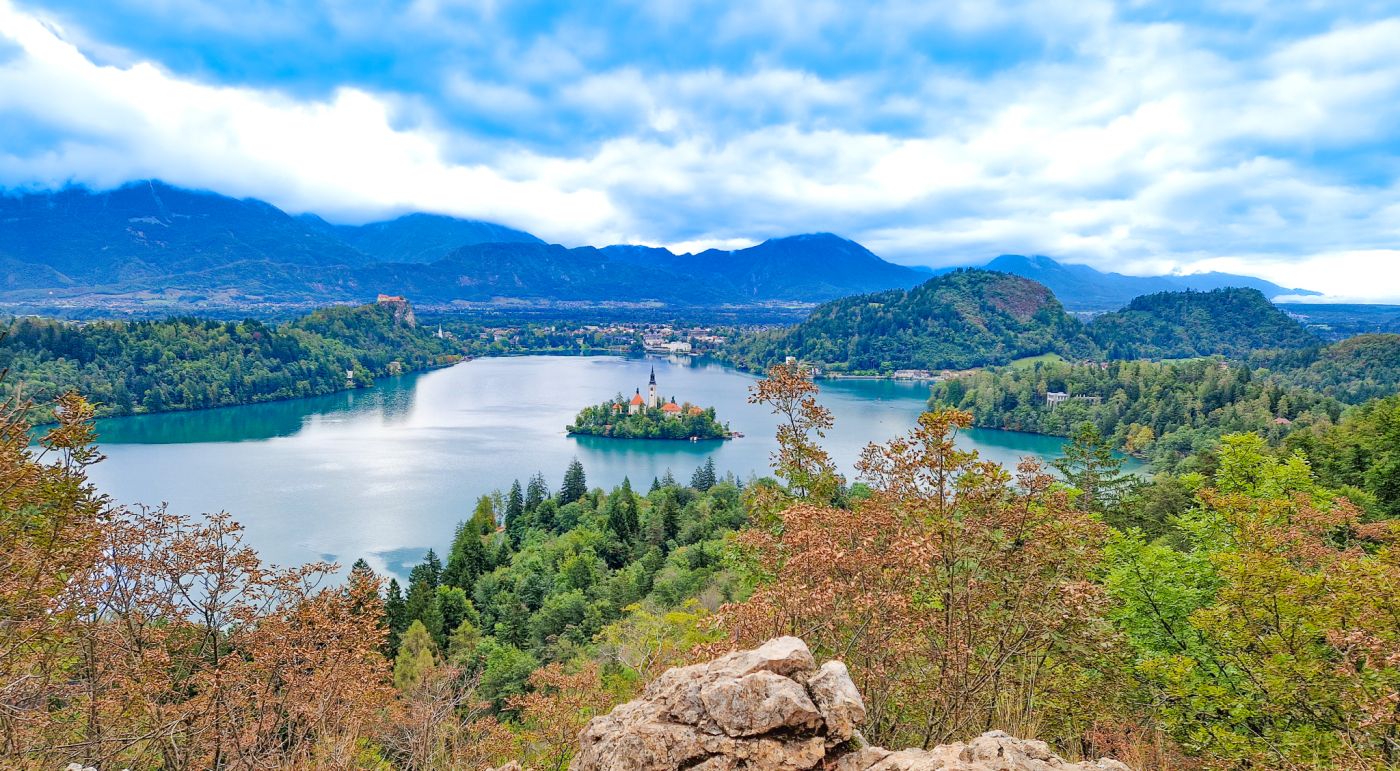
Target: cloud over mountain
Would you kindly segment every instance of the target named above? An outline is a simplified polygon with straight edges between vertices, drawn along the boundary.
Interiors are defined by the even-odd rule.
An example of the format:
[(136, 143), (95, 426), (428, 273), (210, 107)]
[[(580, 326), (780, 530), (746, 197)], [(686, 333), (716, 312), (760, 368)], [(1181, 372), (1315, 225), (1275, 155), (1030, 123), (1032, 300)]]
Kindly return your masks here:
[(104, 187), (146, 177), (266, 199), (289, 211), (314, 210), (347, 221), (378, 219), (413, 209), (495, 220), (561, 242), (717, 245), (815, 229), (842, 232), (899, 261), (934, 265), (964, 263), (1006, 252), (1051, 254), (1126, 273), (1208, 268), (1248, 273), (1341, 295), (1380, 297), (1400, 292), (1400, 136), (1400, 63), (1391, 52), (1400, 21), (1385, 5), (1258, 7), (1246, 3), (1186, 13), (1108, 2), (877, 3), (869, 5), (769, 0), (724, 8), (673, 3), (602, 3), (574, 10), (524, 4), (420, 0), (407, 5), (258, 1), (233, 14), (210, 0), (114, 1), (98, 12), (78, 0), (0, 1), (0, 186), (45, 187), (76, 181)]

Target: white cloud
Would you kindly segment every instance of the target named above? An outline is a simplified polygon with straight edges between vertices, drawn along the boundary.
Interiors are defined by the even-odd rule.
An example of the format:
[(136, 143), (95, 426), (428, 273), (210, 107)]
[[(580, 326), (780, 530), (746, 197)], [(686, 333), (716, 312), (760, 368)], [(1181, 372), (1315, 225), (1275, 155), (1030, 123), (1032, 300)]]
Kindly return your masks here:
[[(209, 85), (133, 58), (101, 66), (35, 18), (0, 0), (0, 38), (16, 41), (23, 53), (0, 61), (0, 117), (16, 116), (61, 138), (39, 152), (0, 151), (0, 181), (56, 184), (71, 179), (104, 186), (147, 175), (341, 217), (370, 217), (413, 208), (500, 220), (566, 243), (626, 242), (723, 249), (795, 232), (832, 229), (901, 262), (974, 263), (1004, 252), (1037, 252), (1124, 272), (1222, 269), (1348, 296), (1380, 291), (1400, 223), (1400, 183), (1393, 179), (1395, 126), (1400, 124), (1400, 63), (1390, 51), (1400, 19), (1342, 25), (1246, 54), (1206, 46), (1188, 23), (1128, 23), (1106, 2), (925, 3), (893, 0), (854, 15), (845, 3), (765, 0), (729, 10), (711, 26), (718, 42), (764, 38), (774, 44), (745, 61), (661, 71), (626, 61), (589, 69), (612, 41), (565, 25), (529, 39), (504, 41), (481, 56), (510, 60), (499, 72), (453, 71), (441, 79), (446, 104), (492, 125), (546, 125), (592, 132), (572, 141), (527, 143), (454, 128), (421, 96), (343, 87), (321, 99), (299, 99), (273, 90)], [(1052, 54), (980, 75), (937, 61), (919, 34), (987, 34), (1013, 26), (1039, 33)], [(822, 52), (863, 40), (888, 49), (895, 61), (820, 75), (774, 53), (780, 49)], [(489, 1), (418, 0), (419, 25), (441, 18), (490, 17), (499, 9)], [(1318, 152), (1380, 152), (1393, 175), (1315, 161)], [(693, 9), (659, 2), (646, 10), (658, 26), (689, 35)]]
[(67, 138), (49, 152), (27, 157), (0, 154), (0, 171), (4, 177), (54, 185), (72, 180), (105, 187), (148, 175), (232, 194), (265, 197), (286, 208), (355, 216), (412, 208), (490, 218), (582, 240), (616, 215), (606, 192), (585, 185), (567, 186), (548, 179), (514, 179), (487, 165), (455, 165), (445, 162), (439, 149), (445, 142), (441, 130), (428, 125), (397, 129), (389, 100), (360, 90), (341, 88), (329, 100), (300, 102), (274, 92), (246, 88), (216, 87), (176, 78), (147, 62), (126, 67), (98, 66), (34, 18), (0, 4), (0, 32), (20, 46), (24, 54), (0, 66), (0, 112), (20, 114)]

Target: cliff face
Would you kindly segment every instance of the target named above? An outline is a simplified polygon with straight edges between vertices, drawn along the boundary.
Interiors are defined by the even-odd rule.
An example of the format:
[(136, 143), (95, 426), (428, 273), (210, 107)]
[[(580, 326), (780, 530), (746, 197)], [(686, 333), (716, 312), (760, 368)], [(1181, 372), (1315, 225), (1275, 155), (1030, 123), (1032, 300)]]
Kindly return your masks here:
[(795, 637), (782, 637), (753, 650), (733, 653), (711, 662), (668, 671), (646, 688), (641, 697), (591, 721), (579, 736), (580, 749), (570, 766), (570, 771), (802, 771), (819, 767), (842, 771), (1132, 771), (1124, 764), (1108, 759), (1072, 764), (1050, 753), (1045, 743), (1013, 738), (1002, 732), (989, 732), (967, 743), (944, 745), (928, 750), (893, 751), (867, 746), (857, 729), (866, 716), (863, 701), (843, 664), (833, 660), (818, 667), (806, 645)]

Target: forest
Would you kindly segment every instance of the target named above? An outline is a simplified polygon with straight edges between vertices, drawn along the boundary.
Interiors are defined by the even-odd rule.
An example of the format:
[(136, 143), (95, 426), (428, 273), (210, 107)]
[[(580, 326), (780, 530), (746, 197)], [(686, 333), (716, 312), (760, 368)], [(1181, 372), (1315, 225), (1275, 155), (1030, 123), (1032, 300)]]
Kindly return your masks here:
[[(1253, 432), (1275, 443), (1299, 430), (1333, 425), (1348, 406), (1393, 393), (1400, 378), (1400, 335), (1364, 335), (1327, 345), (1290, 350), (1265, 350), (1233, 362), (1220, 357), (1155, 362), (1147, 360), (1075, 363), (1048, 361), (985, 370), (943, 380), (932, 387), (929, 405), (963, 409), (972, 414), (974, 425), (1067, 436), (1081, 423), (1090, 422), (1120, 450), (1152, 461), (1157, 468), (1173, 469), (1218, 442), (1224, 433)], [(1055, 406), (1047, 403), (1047, 392), (1066, 393), (1072, 398)]]
[(188, 318), (147, 321), (71, 323), (30, 317), (13, 320), (0, 344), (0, 365), (9, 373), (0, 390), (7, 395), (21, 382), (26, 395), (41, 407), (67, 391), (76, 389), (105, 416), (207, 408), (324, 394), (348, 388), (370, 386), (377, 377), (452, 363), (462, 358), (462, 348), (419, 327), (395, 304), (377, 304), (362, 306), (332, 306), (280, 325), (250, 319), (238, 322)]
[(1258, 290), (1237, 288), (1159, 293), (1136, 298), (1121, 310), (1099, 314), (1086, 322), (1068, 314), (1047, 287), (1025, 278), (986, 270), (963, 269), (937, 277), (913, 288), (849, 297), (818, 306), (802, 323), (786, 328), (752, 330), (732, 341), (725, 354), (736, 365), (759, 371), (790, 356), (832, 373), (887, 374), (899, 369), (953, 370), (1006, 365), (1020, 359), (1050, 354), (1076, 361), (1161, 360), (1220, 355), (1237, 360), (1261, 351), (1291, 352), (1320, 349), (1322, 341), (1296, 320), (1273, 305)]
[(1028, 460), (1011, 470), (958, 448), (955, 436), (974, 422), (969, 412), (942, 408), (925, 413), (906, 435), (867, 447), (849, 481), (821, 446), (833, 420), (802, 371), (779, 365), (750, 394), (781, 418), (772, 478), (742, 481), (720, 477), (710, 461), (690, 474), (598, 490), (575, 460), (555, 489), (540, 475), (490, 496), (411, 571), (405, 585), (358, 562), (343, 581), (323, 563), (276, 570), (260, 563), (230, 518), (120, 507), (94, 490), (84, 476), (95, 461), (90, 404), (70, 393), (53, 405), (59, 419), (38, 447), (29, 445), (28, 406), (11, 400), (0, 433), (0, 606), (0, 757), (9, 768), (54, 768), (73, 761), (103, 768), (316, 767), (375, 769), (485, 768), (514, 759), (531, 769), (562, 769), (584, 722), (625, 700), (664, 669), (785, 633), (801, 635), (819, 658), (843, 659), (867, 703), (866, 737), (877, 745), (927, 747), (994, 728), (1041, 739), (1065, 757), (1116, 756), (1136, 769), (1382, 769), (1399, 760), (1400, 564), (1395, 554), (1400, 397), (1373, 401), (1273, 442), (1253, 432), (1226, 433), (1202, 447), (1182, 473), (1132, 476), (1092, 421), (1077, 426), (1053, 468)]

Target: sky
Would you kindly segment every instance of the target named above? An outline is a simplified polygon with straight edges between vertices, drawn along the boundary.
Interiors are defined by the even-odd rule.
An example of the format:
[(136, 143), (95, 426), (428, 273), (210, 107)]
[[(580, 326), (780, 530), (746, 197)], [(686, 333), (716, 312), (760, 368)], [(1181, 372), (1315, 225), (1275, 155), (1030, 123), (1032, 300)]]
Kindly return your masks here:
[(32, 190), (79, 184), (101, 189), (144, 178), (266, 200), (292, 212), (313, 211), (335, 222), (365, 222), (417, 210), (498, 221), (563, 244), (643, 243), (687, 250), (746, 246), (776, 236), (828, 230), (859, 241), (891, 261), (926, 265), (979, 264), (1001, 253), (1030, 253), (1136, 274), (1217, 270), (1251, 274), (1345, 299), (1400, 300), (1400, 0), (1154, 2), (973, 0), (747, 0), (731, 3), (673, 0), (592, 0), (582, 3), (488, 0), (0, 0), (0, 188)]

